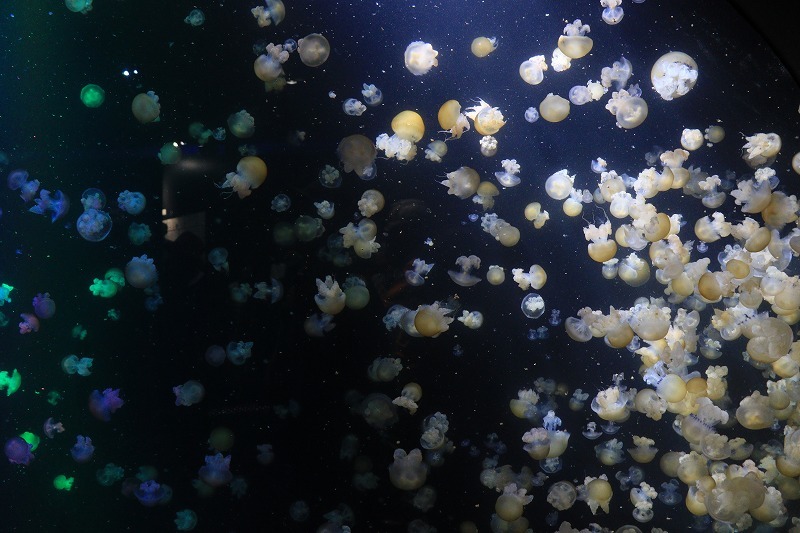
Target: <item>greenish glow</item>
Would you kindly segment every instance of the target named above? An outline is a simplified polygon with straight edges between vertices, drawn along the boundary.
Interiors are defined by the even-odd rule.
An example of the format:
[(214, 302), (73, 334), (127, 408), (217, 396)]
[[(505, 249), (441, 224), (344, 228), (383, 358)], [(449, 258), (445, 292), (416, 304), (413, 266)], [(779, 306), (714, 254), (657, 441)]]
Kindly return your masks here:
[(101, 280), (95, 277), (93, 284), (89, 288), (93, 295), (105, 298), (110, 298), (116, 295), (119, 287), (116, 283), (108, 280)]
[(105, 99), (105, 91), (100, 86), (93, 84), (88, 84), (82, 88), (80, 95), (82, 103), (87, 107), (92, 108), (96, 108), (102, 105)]
[(125, 285), (125, 276), (123, 271), (118, 268), (111, 268), (104, 274), (104, 279), (112, 282), (116, 284), (119, 288), (123, 288)]
[(58, 404), (61, 399), (62, 401), (63, 397), (58, 391), (51, 391), (47, 393), (48, 398), (47, 399), (48, 403), (54, 406)]
[(62, 474), (55, 477), (53, 481), (53, 486), (58, 490), (63, 490), (70, 491), (73, 485), (74, 481), (74, 477), (70, 477), (68, 478)]
[(14, 287), (4, 283), (0, 284), (0, 306), (4, 305), (5, 302), (12, 302), (9, 296)]
[(31, 446), (31, 451), (35, 451), (40, 443), (40, 437), (28, 431), (21, 433), (20, 437)]
[(0, 372), (0, 390), (6, 389), (7, 396), (9, 396), (16, 392), (21, 386), (21, 376), (16, 368), (14, 369), (10, 377), (7, 371)]

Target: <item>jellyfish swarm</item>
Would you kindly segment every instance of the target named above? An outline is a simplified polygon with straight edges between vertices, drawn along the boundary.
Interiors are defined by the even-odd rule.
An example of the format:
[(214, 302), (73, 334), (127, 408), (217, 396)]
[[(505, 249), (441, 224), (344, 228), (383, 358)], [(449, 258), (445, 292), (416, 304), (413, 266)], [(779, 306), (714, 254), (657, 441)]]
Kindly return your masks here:
[(148, 258), (146, 254), (141, 256), (132, 258), (127, 264), (125, 268), (125, 278), (129, 284), (135, 288), (144, 289), (152, 286), (158, 281), (158, 274), (152, 259)]
[(31, 452), (32, 446), (20, 437), (15, 436), (7, 440), (4, 447), (4, 452), (10, 463), (28, 465), (34, 456)]
[(133, 192), (126, 190), (119, 194), (118, 199), (118, 204), (121, 209), (131, 215), (138, 215), (143, 211), (146, 205), (146, 200), (143, 194), (139, 192)]
[(120, 389), (115, 389), (107, 388), (101, 393), (97, 390), (92, 391), (89, 398), (89, 408), (94, 417), (102, 421), (108, 422), (115, 411), (124, 405), (124, 401), (119, 396)]
[(40, 183), (38, 180), (28, 180), (29, 175), (27, 171), (20, 169), (18, 169), (10, 172), (7, 178), (7, 183), (10, 190), (21, 190), (20, 197), (26, 202), (32, 201), (38, 191)]
[(221, 452), (214, 455), (205, 456), (205, 465), (200, 468), (198, 472), (200, 478), (203, 482), (212, 487), (219, 487), (229, 483), (233, 477), (230, 471), (230, 466), (231, 456), (229, 455), (224, 457)]
[(405, 50), (404, 59), (406, 68), (413, 74), (417, 76), (423, 75), (427, 73), (434, 67), (438, 66), (438, 61), (436, 58), (438, 55), (438, 51), (434, 50), (431, 44), (425, 43), (421, 41), (416, 41), (409, 44)]
[(20, 316), (22, 320), (18, 325), (20, 334), (27, 334), (33, 332), (38, 332), (40, 325), (40, 323), (37, 317), (28, 313), (21, 313)]
[(85, 463), (89, 461), (93, 455), (95, 448), (92, 444), (91, 438), (78, 435), (76, 439), (76, 444), (69, 450), (74, 460), (79, 463)]
[(236, 172), (228, 173), (224, 182), (217, 187), (225, 189), (230, 188), (229, 194), (237, 193), (240, 199), (251, 195), (253, 190), (261, 186), (265, 181), (267, 174), (267, 167), (265, 163), (261, 158), (254, 156), (246, 156), (241, 159), (237, 165)]
[(94, 209), (88, 209), (81, 214), (76, 223), (76, 227), (80, 235), (86, 240), (92, 242), (99, 242), (106, 238), (110, 232), (112, 227), (112, 221), (108, 213)]
[(51, 196), (50, 191), (43, 189), (40, 192), (40, 198), (34, 200), (36, 205), (30, 208), (29, 211), (36, 214), (45, 215), (49, 210), (52, 223), (64, 217), (68, 211), (70, 204), (69, 199), (62, 191), (58, 190)]
[(51, 298), (49, 293), (40, 294), (40, 293), (33, 298), (33, 305), (34, 311), (37, 317), (44, 319), (52, 318), (56, 311), (56, 304)]
[(200, 382), (194, 380), (190, 380), (182, 385), (175, 386), (172, 390), (176, 397), (175, 402), (176, 406), (190, 406), (200, 402), (205, 394), (205, 390), (203, 386)]

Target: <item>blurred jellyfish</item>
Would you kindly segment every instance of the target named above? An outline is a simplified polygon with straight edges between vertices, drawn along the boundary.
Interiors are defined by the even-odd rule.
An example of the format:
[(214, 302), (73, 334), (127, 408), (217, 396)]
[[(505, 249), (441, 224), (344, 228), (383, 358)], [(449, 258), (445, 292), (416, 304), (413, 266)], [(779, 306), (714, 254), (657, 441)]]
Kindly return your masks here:
[(152, 259), (148, 258), (146, 254), (141, 256), (132, 258), (127, 264), (125, 268), (125, 278), (129, 284), (135, 288), (143, 289), (150, 287), (155, 284), (158, 279), (158, 274)]
[(215, 487), (219, 487), (229, 483), (233, 477), (230, 468), (231, 455), (225, 456), (220, 452), (214, 455), (205, 457), (205, 465), (200, 468), (198, 472), (201, 480), (210, 486)]
[(35, 313), (37, 317), (44, 319), (52, 318), (56, 311), (56, 305), (49, 293), (39, 294), (34, 297), (32, 302)]
[(144, 124), (152, 122), (158, 122), (160, 119), (160, 105), (158, 96), (151, 90), (146, 93), (140, 93), (135, 96), (131, 105), (131, 111), (139, 123)]
[(330, 165), (326, 165), (319, 173), (319, 180), (322, 185), (327, 188), (336, 188), (340, 186), (342, 179), (339, 171)]
[(89, 403), (89, 408), (94, 417), (105, 422), (110, 421), (111, 415), (124, 405), (124, 401), (119, 396), (120, 389), (116, 389), (106, 388), (102, 394), (96, 389), (90, 394)]
[(96, 478), (99, 484), (103, 486), (110, 486), (124, 477), (124, 469), (112, 463), (107, 463), (105, 467), (96, 471)]
[(208, 255), (208, 259), (210, 263), (216, 271), (222, 271), (229, 272), (228, 253), (227, 249), (220, 247), (216, 247), (211, 250)]
[(291, 199), (285, 194), (277, 194), (271, 202), (271, 210), (278, 212), (285, 212), (290, 208), (291, 204)]
[(31, 314), (27, 313), (21, 313), (20, 316), (22, 320), (18, 325), (20, 334), (26, 334), (39, 331), (40, 323), (37, 317)]
[(65, 4), (68, 10), (72, 12), (78, 13), (85, 14), (92, 10), (92, 0), (65, 0)]
[(61, 363), (61, 367), (64, 372), (71, 375), (76, 374), (76, 373), (82, 376), (86, 376), (91, 375), (91, 369), (94, 359), (85, 357), (79, 359), (76, 355), (70, 355), (62, 359)]
[(245, 363), (245, 361), (251, 357), (251, 351), (253, 346), (253, 342), (237, 341), (239, 342), (231, 342), (227, 344), (226, 352), (228, 359), (235, 365), (241, 365)]
[(139, 488), (134, 491), (134, 495), (141, 504), (147, 507), (152, 507), (158, 504), (165, 503), (171, 498), (172, 491), (165, 485), (160, 484), (151, 479), (144, 482), (139, 485)]
[(534, 107), (530, 107), (524, 112), (524, 117), (527, 122), (532, 123), (536, 122), (539, 118), (539, 114), (538, 110)]
[(259, 27), (265, 27), (272, 24), (277, 25), (285, 18), (285, 7), (282, 0), (266, 0), (266, 6), (258, 6), (250, 10), (256, 20)]
[(147, 224), (141, 224), (133, 222), (128, 229), (128, 237), (131, 244), (139, 246), (150, 240), (152, 236), (151, 230)]
[(119, 194), (118, 199), (118, 206), (124, 211), (132, 215), (138, 215), (143, 211), (146, 205), (146, 200), (143, 194), (139, 192), (133, 192), (126, 190)]
[(548, 323), (552, 326), (557, 326), (561, 323), (560, 312), (558, 309), (553, 309), (552, 311), (551, 309), (551, 314), (548, 320)]
[(76, 439), (76, 444), (69, 450), (74, 460), (79, 463), (87, 463), (92, 457), (96, 448), (92, 444), (91, 438), (78, 435)]
[(175, 404), (177, 406), (190, 406), (200, 402), (204, 398), (205, 390), (201, 383), (195, 380), (190, 380), (183, 384), (173, 387), (172, 390), (176, 397)]
[(10, 463), (17, 464), (28, 465), (31, 460), (35, 458), (31, 451), (32, 446), (20, 437), (12, 437), (6, 441), (4, 448), (4, 452)]
[(205, 21), (205, 16), (203, 12), (199, 9), (193, 9), (183, 21), (187, 24), (196, 27), (203, 25)]
[(233, 135), (238, 138), (247, 138), (252, 137), (255, 131), (255, 119), (245, 110), (243, 109), (238, 112), (231, 114), (227, 120), (228, 127)]
[(425, 278), (433, 267), (434, 263), (428, 264), (425, 261), (421, 259), (415, 259), (412, 264), (412, 269), (405, 271), (405, 278), (409, 285), (416, 286), (424, 285)]
[(104, 193), (98, 189), (94, 188), (89, 188), (83, 191), (80, 202), (85, 210), (91, 209), (102, 210), (105, 206), (106, 202), (106, 198)]
[(79, 234), (86, 240), (92, 242), (99, 242), (106, 238), (110, 232), (112, 227), (112, 221), (108, 213), (94, 209), (88, 209), (77, 219), (76, 226)]
[(610, 25), (614, 25), (620, 22), (624, 15), (623, 9), (620, 5), (623, 0), (600, 0), (601, 6), (605, 7), (602, 13), (602, 17), (603, 21)]
[(51, 439), (54, 438), (55, 434), (64, 432), (65, 429), (60, 421), (56, 423), (52, 417), (49, 417), (43, 424), (43, 431), (47, 437)]

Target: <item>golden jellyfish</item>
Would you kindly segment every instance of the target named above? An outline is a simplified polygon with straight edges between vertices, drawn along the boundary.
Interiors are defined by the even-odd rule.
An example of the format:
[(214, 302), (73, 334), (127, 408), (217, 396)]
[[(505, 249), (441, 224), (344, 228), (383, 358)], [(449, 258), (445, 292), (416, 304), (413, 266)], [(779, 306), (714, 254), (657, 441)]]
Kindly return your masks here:
[(474, 56), (481, 58), (488, 56), (491, 53), (497, 48), (497, 38), (477, 37), (471, 42), (471, 51)]
[(348, 309), (358, 310), (362, 309), (368, 305), (370, 298), (370, 294), (363, 279), (356, 276), (352, 276), (347, 278), (343, 286), (343, 290), (345, 297), (345, 304)]
[(615, 439), (613, 439), (599, 444), (594, 447), (595, 452), (598, 459), (603, 465), (610, 466), (623, 462), (625, 460), (622, 451), (623, 443)]
[(520, 238), (520, 233), (518, 229), (507, 222), (504, 219), (498, 218), (496, 214), (487, 214), (482, 217), (481, 222), (482, 229), (491, 235), (504, 246), (509, 247), (516, 245)]
[(531, 85), (537, 85), (543, 81), (544, 76), (543, 72), (547, 70), (548, 67), (544, 55), (538, 55), (530, 58), (520, 64), (519, 69), (520, 77), (527, 83)]
[(747, 164), (753, 168), (757, 168), (771, 163), (779, 152), (782, 146), (782, 142), (780, 136), (775, 133), (757, 133), (753, 135), (744, 138), (748, 141), (743, 147), (745, 152), (743, 158)]
[(160, 110), (159, 97), (152, 91), (145, 93), (140, 93), (135, 96), (131, 105), (131, 110), (134, 116), (139, 123), (144, 124), (152, 122), (156, 122), (160, 120)]
[(442, 307), (438, 302), (431, 305), (423, 305), (418, 307), (414, 320), (414, 327), (422, 336), (435, 338), (441, 333), (449, 330), (449, 324), (453, 322), (453, 318), (446, 315), (452, 310)]
[(496, 265), (491, 265), (488, 269), (486, 276), (487, 281), (492, 285), (498, 285), (502, 284), (505, 280), (505, 273), (503, 267)]
[(323, 64), (328, 59), (330, 52), (330, 45), (328, 41), (323, 35), (316, 33), (311, 33), (298, 41), (298, 53), (302, 62), (309, 67), (317, 67)]
[(480, 178), (477, 172), (472, 168), (464, 166), (452, 172), (446, 174), (446, 179), (440, 182), (444, 186), (448, 187), (448, 194), (456, 196), (461, 199), (466, 199), (476, 193), (480, 182)]
[(495, 202), (494, 198), (500, 194), (496, 186), (490, 182), (484, 181), (479, 183), (476, 193), (478, 200), (473, 199), (476, 203), (480, 203), (483, 207), (484, 211), (493, 207)]
[(598, 478), (587, 477), (585, 480), (586, 494), (586, 500), (594, 516), (599, 506), (604, 512), (609, 513), (609, 503), (613, 495), (613, 490), (604, 473), (603, 475)]
[(314, 300), (321, 312), (331, 315), (337, 314), (344, 309), (346, 301), (346, 297), (339, 285), (331, 276), (326, 276), (325, 280), (316, 279), (316, 285), (319, 293), (314, 296)]
[(475, 130), (482, 135), (487, 136), (493, 135), (497, 132), (506, 124), (502, 113), (497, 107), (493, 107), (489, 104), (480, 98), (478, 105), (467, 108), (466, 116), (473, 120), (475, 126)]
[(771, 427), (776, 420), (774, 411), (769, 405), (769, 398), (760, 394), (757, 390), (749, 396), (743, 398), (740, 402), (735, 414), (736, 418), (743, 427), (753, 430), (760, 429), (765, 429)]
[(527, 490), (524, 488), (517, 489), (516, 483), (511, 483), (503, 488), (503, 493), (498, 498), (495, 505), (495, 511), (499, 518), (507, 522), (513, 522), (519, 519), (523, 513), (523, 507), (533, 500), (533, 496), (526, 496)]
[(603, 390), (599, 391), (591, 403), (592, 410), (602, 419), (607, 421), (616, 422), (627, 420), (630, 416), (629, 405), (631, 402), (631, 391), (625, 390), (619, 386), (613, 386)]
[(616, 253), (617, 249), (616, 241), (607, 239), (611, 233), (611, 225), (609, 220), (598, 227), (592, 224), (582, 230), (587, 241), (591, 241), (588, 245), (588, 254), (595, 262), (604, 263), (612, 259)]
[(253, 136), (255, 129), (255, 122), (253, 117), (245, 110), (240, 111), (232, 114), (227, 119), (228, 128), (235, 137), (240, 138), (248, 138)]
[(588, 342), (593, 336), (591, 331), (587, 323), (582, 318), (570, 317), (565, 320), (565, 330), (570, 338), (578, 342)]
[(649, 242), (654, 243), (666, 238), (670, 231), (671, 225), (671, 221), (669, 216), (662, 212), (653, 217), (644, 225), (644, 236)]
[(456, 139), (461, 137), (464, 132), (470, 130), (470, 124), (465, 115), (461, 111), (461, 104), (456, 100), (448, 100), (440, 106), (437, 117), (440, 126), (443, 130), (451, 133), (450, 139)]
[(646, 437), (638, 436), (633, 436), (634, 449), (629, 447), (628, 452), (635, 461), (642, 464), (650, 463), (655, 457), (658, 451), (658, 449), (654, 447), (655, 441)]
[(704, 138), (708, 141), (709, 145), (715, 144), (721, 142), (725, 137), (725, 129), (718, 125), (711, 125), (704, 130)]
[(525, 207), (524, 214), (525, 218), (533, 223), (536, 229), (541, 229), (549, 218), (549, 213), (545, 210), (543, 210), (541, 204), (537, 202), (532, 202)]
[(447, 154), (448, 149), (446, 143), (440, 140), (435, 140), (429, 143), (425, 151), (425, 158), (429, 160), (437, 163), (441, 162), (443, 157)]
[(698, 129), (691, 129), (687, 128), (682, 131), (680, 141), (682, 147), (687, 150), (692, 151), (699, 149), (703, 145), (704, 139), (702, 132)]
[(554, 123), (562, 121), (569, 115), (570, 109), (570, 103), (567, 99), (549, 92), (548, 94), (542, 101), (539, 106), (540, 116), (546, 121)]
[(423, 486), (427, 478), (428, 466), (423, 462), (421, 451), (416, 448), (407, 453), (402, 449), (397, 448), (394, 453), (394, 461), (389, 467), (389, 474), (392, 485), (401, 490), (415, 490)]
[(282, 76), (283, 72), (282, 65), (289, 58), (289, 52), (284, 49), (282, 45), (275, 45), (271, 43), (266, 47), (267, 54), (262, 54), (255, 59), (253, 64), (254, 72), (261, 81), (267, 82), (271, 82)]
[(420, 41), (416, 41), (409, 44), (406, 49), (404, 55), (405, 66), (411, 73), (417, 76), (423, 75), (427, 73), (434, 67), (438, 66), (438, 51), (434, 50), (431, 44)]
[(397, 114), (392, 120), (391, 127), (395, 134), (400, 138), (415, 143), (422, 139), (424, 135), (425, 129), (424, 123), (422, 117), (414, 111), (406, 110)]
[(582, 23), (580, 19), (576, 19), (573, 23), (566, 25), (563, 31), (564, 35), (560, 36), (557, 44), (559, 49), (563, 54), (572, 59), (578, 59), (583, 57), (589, 53), (593, 46), (593, 40), (585, 35), (590, 32), (590, 26)]
[(533, 460), (540, 461), (548, 457), (550, 450), (550, 439), (548, 431), (543, 428), (534, 428), (522, 435), (522, 440), (526, 443), (523, 448)]
[(800, 174), (800, 152), (797, 152), (793, 157), (791, 161), (791, 166), (795, 173)]
[(573, 185), (575, 177), (574, 175), (569, 175), (567, 169), (563, 169), (548, 177), (545, 183), (545, 190), (550, 197), (556, 200), (562, 200), (568, 198), (573, 189)]
[(260, 158), (256, 156), (246, 156), (241, 159), (237, 165), (236, 172), (228, 173), (224, 182), (218, 186), (221, 188), (232, 188), (231, 193), (236, 192), (240, 199), (251, 195), (251, 191), (261, 186), (265, 181), (267, 174), (267, 167), (264, 161)]
[(620, 261), (618, 269), (618, 277), (631, 287), (638, 287), (645, 284), (650, 278), (650, 267), (647, 261), (641, 259), (634, 253), (632, 253)]
[(375, 189), (369, 189), (363, 193), (357, 204), (360, 213), (365, 217), (370, 217), (379, 212), (384, 208), (385, 203), (385, 199), (382, 193)]
[(371, 179), (375, 173), (375, 168), (374, 164), (377, 154), (377, 150), (371, 140), (364, 136), (359, 134), (355, 134), (342, 139), (337, 148), (337, 153), (346, 173), (354, 171), (361, 179)]
[(651, 70), (651, 80), (653, 87), (664, 100), (672, 100), (686, 94), (695, 86), (698, 76), (698, 67), (693, 58), (682, 52), (670, 52), (657, 59)]

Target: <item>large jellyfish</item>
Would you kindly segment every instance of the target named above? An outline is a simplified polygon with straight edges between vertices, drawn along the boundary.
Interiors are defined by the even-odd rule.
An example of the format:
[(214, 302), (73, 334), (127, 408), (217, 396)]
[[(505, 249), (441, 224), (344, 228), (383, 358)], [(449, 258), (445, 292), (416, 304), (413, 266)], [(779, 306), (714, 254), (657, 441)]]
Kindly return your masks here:
[(12, 437), (6, 441), (4, 448), (4, 452), (10, 463), (28, 465), (31, 460), (35, 458), (31, 452), (32, 446), (20, 437)]
[(112, 229), (112, 220), (108, 213), (94, 209), (88, 209), (81, 214), (76, 222), (76, 227), (81, 237), (90, 242), (99, 242), (106, 238)]
[(376, 174), (376, 169), (374, 164), (377, 153), (375, 146), (365, 135), (355, 134), (342, 139), (337, 148), (337, 153), (342, 164), (345, 172), (354, 172), (362, 179), (371, 179)]
[(241, 159), (237, 165), (236, 172), (227, 173), (225, 181), (217, 187), (225, 189), (230, 188), (230, 194), (236, 192), (240, 199), (251, 195), (253, 190), (261, 186), (265, 181), (267, 174), (267, 167), (264, 161), (260, 158), (256, 156), (246, 156)]
[(125, 268), (125, 278), (129, 284), (135, 288), (144, 289), (152, 286), (158, 281), (158, 274), (152, 259), (146, 255), (132, 258), (127, 264)]
[(89, 400), (89, 408), (95, 418), (106, 422), (110, 421), (111, 415), (118, 409), (124, 405), (124, 401), (119, 396), (120, 389), (115, 389), (107, 388), (101, 393), (97, 390), (92, 391)]
[(137, 121), (143, 124), (152, 122), (156, 122), (160, 120), (160, 105), (158, 96), (151, 90), (146, 93), (140, 93), (135, 96), (132, 102), (131, 107), (132, 112)]
[(323, 64), (328, 59), (330, 52), (330, 45), (328, 41), (323, 35), (317, 33), (313, 33), (306, 36), (298, 41), (298, 53), (303, 63), (308, 66), (313, 67), (317, 67)]
[(426, 74), (434, 67), (438, 66), (438, 61), (436, 58), (438, 55), (438, 51), (434, 50), (431, 44), (420, 41), (416, 41), (409, 44), (404, 54), (405, 66), (411, 73), (418, 76)]
[(656, 60), (651, 70), (651, 80), (653, 87), (664, 100), (671, 100), (687, 94), (696, 84), (698, 76), (698, 67), (693, 58), (682, 52), (669, 52)]

